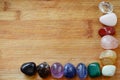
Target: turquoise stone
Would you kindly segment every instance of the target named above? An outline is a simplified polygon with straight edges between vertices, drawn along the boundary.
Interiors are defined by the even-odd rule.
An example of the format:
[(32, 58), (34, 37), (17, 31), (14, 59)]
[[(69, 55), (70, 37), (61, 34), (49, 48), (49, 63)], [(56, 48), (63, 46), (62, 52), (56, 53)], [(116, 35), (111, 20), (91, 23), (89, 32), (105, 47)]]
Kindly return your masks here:
[(89, 76), (93, 78), (101, 76), (100, 66), (99, 63), (95, 62), (88, 65), (88, 72)]

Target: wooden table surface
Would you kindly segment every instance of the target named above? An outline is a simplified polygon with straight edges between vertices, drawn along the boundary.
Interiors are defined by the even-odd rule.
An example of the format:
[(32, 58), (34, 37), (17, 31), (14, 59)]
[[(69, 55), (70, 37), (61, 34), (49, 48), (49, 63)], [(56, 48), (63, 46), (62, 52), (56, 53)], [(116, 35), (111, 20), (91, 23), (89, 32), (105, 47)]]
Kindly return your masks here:
[[(43, 62), (48, 62), (50, 65), (55, 62), (59, 62), (63, 64), (63, 65), (69, 62), (74, 64), (75, 66), (79, 63), (82, 62), (86, 64), (87, 65), (92, 62), (98, 62), (100, 63), (99, 57), (100, 53), (105, 49), (102, 49), (100, 45), (100, 41), (101, 37), (98, 35), (98, 31), (102, 26), (99, 21), (99, 17), (103, 15), (98, 8), (98, 5), (101, 0), (0, 0), (0, 80), (42, 80), (38, 75), (38, 74), (32, 77), (28, 77), (21, 73), (19, 69), (22, 63), (31, 61), (35, 62), (37, 65)], [(120, 45), (115, 51), (117, 52), (118, 58), (116, 63), (117, 69), (115, 76), (111, 77), (110, 78), (101, 76), (101, 77), (93, 79), (89, 77), (88, 76), (86, 80), (120, 80)], [(118, 23), (115, 28), (116, 28), (116, 34), (114, 35), (119, 41), (120, 39), (120, 0), (107, 0), (110, 2), (114, 5), (114, 12), (117, 14), (118, 18)], [(54, 79), (51, 77), (48, 78), (44, 80), (67, 80), (67, 79), (63, 77), (62, 79)], [(80, 80), (78, 79), (80, 78), (76, 77), (75, 78), (71, 80)]]

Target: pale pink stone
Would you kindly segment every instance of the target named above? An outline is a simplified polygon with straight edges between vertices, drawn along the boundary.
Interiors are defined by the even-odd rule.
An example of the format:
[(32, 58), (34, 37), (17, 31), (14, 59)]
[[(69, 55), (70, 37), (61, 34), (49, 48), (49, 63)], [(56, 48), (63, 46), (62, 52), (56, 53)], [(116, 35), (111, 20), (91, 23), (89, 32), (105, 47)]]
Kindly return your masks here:
[(103, 36), (101, 40), (101, 44), (102, 48), (107, 49), (113, 49), (117, 48), (119, 44), (117, 39), (110, 35), (105, 35), (107, 36)]

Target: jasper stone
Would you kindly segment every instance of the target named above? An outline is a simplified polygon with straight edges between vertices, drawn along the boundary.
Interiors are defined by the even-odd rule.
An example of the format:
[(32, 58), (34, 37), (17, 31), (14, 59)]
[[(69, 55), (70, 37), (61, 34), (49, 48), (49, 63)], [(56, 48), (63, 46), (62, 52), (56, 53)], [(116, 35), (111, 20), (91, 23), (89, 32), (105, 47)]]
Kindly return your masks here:
[(22, 64), (21, 69), (22, 72), (27, 75), (30, 76), (34, 75), (36, 72), (36, 64), (33, 62), (29, 62)]
[(107, 50), (103, 51), (100, 55), (100, 59), (103, 65), (110, 65), (115, 64), (117, 57), (117, 55), (115, 51), (111, 50)]
[(101, 47), (105, 49), (113, 49), (117, 48), (119, 44), (117, 39), (114, 37), (110, 35), (106, 35), (102, 37), (101, 40)]
[(110, 13), (106, 14), (100, 17), (99, 20), (101, 23), (107, 26), (115, 26), (117, 23), (117, 17), (115, 13)]
[(40, 77), (45, 78), (46, 78), (50, 75), (51, 71), (50, 73), (50, 68), (49, 64), (48, 64), (46, 62), (39, 64), (37, 67), (37, 71)]
[(102, 70), (102, 75), (105, 76), (114, 76), (116, 70), (116, 66), (112, 65), (107, 65), (103, 67)]
[(88, 71), (87, 73), (87, 69), (85, 65), (86, 64), (80, 63), (79, 63), (76, 68), (77, 74), (79, 78), (83, 80), (84, 79), (87, 77)]
[(64, 73), (64, 69), (62, 65), (63, 64), (58, 63), (54, 63), (53, 65), (52, 63), (51, 69), (51, 73), (54, 78), (62, 78), (62, 77)]
[(67, 78), (71, 78), (75, 77), (76, 73), (76, 69), (73, 64), (69, 63), (67, 63), (64, 67), (64, 76)]
[(88, 65), (88, 72), (89, 76), (93, 78), (101, 76), (100, 66), (99, 63), (95, 62)]
[(115, 34), (115, 30), (114, 27), (104, 27), (100, 29), (99, 32), (98, 32), (101, 37), (107, 35), (114, 35)]

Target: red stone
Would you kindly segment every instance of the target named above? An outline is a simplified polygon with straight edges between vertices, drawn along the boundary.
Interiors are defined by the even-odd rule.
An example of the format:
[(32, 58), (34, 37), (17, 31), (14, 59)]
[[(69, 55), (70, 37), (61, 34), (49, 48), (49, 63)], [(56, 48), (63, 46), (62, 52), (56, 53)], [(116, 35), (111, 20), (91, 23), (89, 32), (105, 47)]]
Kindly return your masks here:
[(107, 35), (114, 35), (115, 34), (115, 30), (114, 27), (104, 27), (102, 28), (98, 31), (98, 32), (101, 37)]

